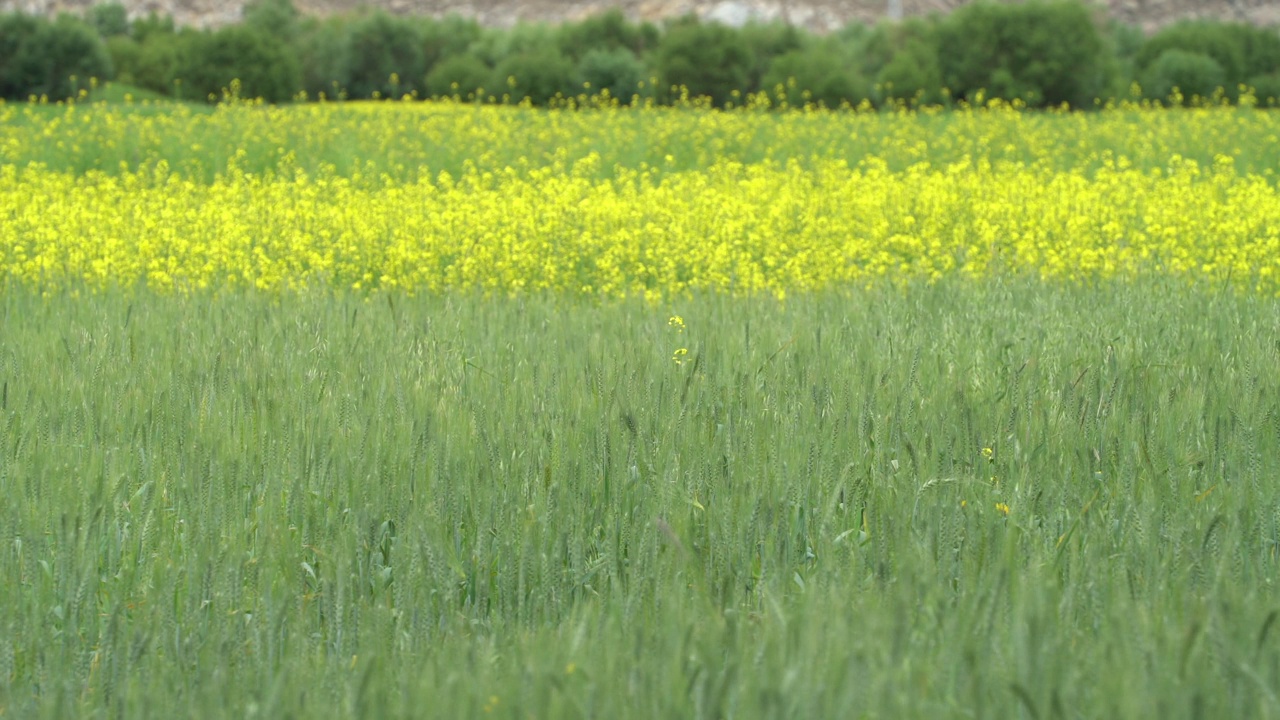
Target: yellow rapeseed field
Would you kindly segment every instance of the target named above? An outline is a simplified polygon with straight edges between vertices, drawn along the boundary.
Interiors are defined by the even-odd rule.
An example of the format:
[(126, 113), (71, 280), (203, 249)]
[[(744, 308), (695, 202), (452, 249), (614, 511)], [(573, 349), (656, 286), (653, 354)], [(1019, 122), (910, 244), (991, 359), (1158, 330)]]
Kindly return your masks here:
[[(660, 109), (565, 111), (418, 103), (228, 109), (209, 112), (160, 108), (0, 106), (0, 282), (57, 290), (145, 287), (169, 291), (254, 287), (266, 290), (320, 286), (422, 292), (477, 289), (500, 294), (546, 291), (598, 297), (667, 297), (693, 291), (772, 295), (1005, 273), (1070, 283), (1161, 274), (1270, 294), (1280, 293), (1280, 200), (1273, 173), (1246, 166), (1229, 145), (1232, 129), (1246, 122), (1254, 134), (1276, 133), (1280, 122), (1264, 111), (1213, 108), (1188, 111), (1126, 108), (1050, 119), (1002, 108), (941, 116), (932, 113), (716, 112)], [(1224, 151), (1198, 160), (1171, 150), (1193, 136), (1216, 137)], [(860, 156), (836, 141), (860, 134), (877, 137)], [(97, 166), (75, 167), (63, 157), (96, 158)]]

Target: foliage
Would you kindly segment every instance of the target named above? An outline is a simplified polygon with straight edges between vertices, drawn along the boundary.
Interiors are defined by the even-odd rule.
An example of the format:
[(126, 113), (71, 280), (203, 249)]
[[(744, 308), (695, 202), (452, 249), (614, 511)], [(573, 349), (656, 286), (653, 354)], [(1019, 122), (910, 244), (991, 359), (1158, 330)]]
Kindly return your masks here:
[(1143, 88), (1149, 97), (1159, 100), (1169, 98), (1176, 88), (1188, 103), (1195, 96), (1207, 98), (1223, 86), (1226, 74), (1221, 65), (1207, 54), (1171, 49), (1163, 52), (1147, 69), (1144, 76)]
[(1137, 54), (1136, 65), (1140, 72), (1150, 74), (1154, 66), (1167, 51), (1176, 50), (1185, 53), (1202, 55), (1212, 59), (1221, 70), (1221, 83), (1228, 96), (1234, 97), (1237, 85), (1254, 76), (1270, 73), (1280, 67), (1280, 36), (1275, 31), (1239, 24), (1198, 21), (1184, 21), (1164, 28), (1149, 39)]
[(261, 98), (269, 102), (286, 102), (301, 88), (301, 71), (294, 56), (269, 36), (250, 26), (241, 25), (228, 27), (209, 33), (191, 33), (174, 75), (180, 81), (178, 95), (184, 99), (197, 100), (218, 99), (231, 88), (234, 80), (238, 85), (238, 95), (249, 98)]
[(153, 14), (130, 23), (130, 31), (127, 37), (114, 36), (107, 39), (106, 48), (113, 61), (116, 77), (121, 82), (139, 87), (151, 92), (172, 96), (180, 85), (176, 81), (190, 45), (194, 42), (195, 33), (188, 31), (178, 33), (171, 18)]
[(160, 15), (153, 12), (144, 17), (136, 19), (130, 24), (130, 36), (139, 42), (144, 43), (154, 35), (171, 35), (177, 32), (173, 17), (166, 15)]
[(607, 91), (611, 97), (617, 98), (624, 103), (628, 102), (636, 95), (647, 96), (651, 94), (651, 88), (640, 86), (647, 81), (644, 64), (630, 50), (622, 47), (611, 49), (595, 49), (583, 55), (577, 71), (583, 82), (589, 85), (592, 93)]
[(872, 96), (867, 83), (859, 77), (852, 63), (842, 59), (834, 47), (828, 44), (814, 46), (804, 50), (794, 50), (775, 58), (763, 80), (763, 91), (775, 92), (777, 87), (782, 86), (788, 99), (792, 104), (819, 103), (831, 109), (846, 104), (855, 106)]
[(957, 97), (972, 99), (982, 90), (989, 97), (1024, 100), (1031, 107), (1056, 106), (1065, 103), (1077, 108), (1091, 106), (1094, 99), (1104, 95), (1110, 85), (1102, 38), (1089, 9), (1078, 2), (1056, 0), (1021, 4), (974, 3), (958, 9), (936, 27), (937, 54), (944, 86)]
[(451, 97), (455, 96), (466, 99), (480, 89), (488, 90), (489, 94), (507, 88), (506, 83), (495, 84), (494, 71), (472, 54), (452, 55), (436, 64), (426, 78), (426, 90), (430, 97)]
[(942, 93), (942, 72), (937, 52), (933, 45), (923, 38), (909, 37), (894, 51), (890, 59), (879, 71), (876, 77), (880, 101), (903, 101), (915, 104), (935, 104), (943, 102), (947, 99)]
[[(739, 28), (704, 23), (692, 16), (669, 21), (663, 27), (631, 21), (617, 8), (568, 23), (519, 22), (510, 28), (482, 27), (476, 20), (453, 15), (442, 18), (405, 18), (363, 10), (322, 19), (300, 16), (291, 0), (255, 0), (244, 8), (243, 24), (270, 38), (301, 70), (300, 88), (310, 97), (359, 99), (433, 94), (453, 81), (429, 87), (426, 79), (439, 64), (464, 55), (474, 59), (454, 61), (436, 80), (452, 75), (472, 85), (479, 65), (517, 75), (537, 75), (540, 85), (578, 94), (584, 81), (629, 97), (645, 81), (645, 96), (664, 104), (681, 103), (680, 86), (718, 106), (743, 104), (751, 93), (771, 89), (783, 73), (770, 71), (778, 59), (829, 98), (869, 96), (877, 105), (951, 105), (954, 99), (999, 98), (1019, 100), (1035, 108), (1063, 104), (1084, 110), (1130, 96), (1132, 83), (1163, 82), (1154, 65), (1165, 50), (1205, 55), (1220, 65), (1226, 100), (1236, 101), (1240, 86), (1263, 83), (1280, 69), (1280, 32), (1238, 23), (1183, 21), (1146, 38), (1140, 28), (1096, 17), (1097, 9), (1078, 0), (1034, 0), (1028, 3), (974, 2), (953, 13), (868, 26), (855, 22), (824, 38), (784, 22), (750, 22)], [(202, 42), (190, 31), (178, 31), (169, 17), (153, 15), (129, 23), (118, 3), (92, 7), (88, 16), (110, 41), (106, 47), (117, 72), (152, 90), (185, 96), (176, 67)], [(38, 58), (18, 59), (5, 71), (15, 77)], [(551, 69), (516, 67), (532, 59), (550, 59)], [(26, 97), (37, 85), (27, 80), (9, 96)], [(507, 75), (502, 76), (492, 99), (502, 101)], [(492, 75), (480, 84), (494, 86)], [(567, 74), (561, 57), (573, 68)], [(126, 33), (135, 43), (119, 40)]]
[(1248, 85), (1254, 90), (1256, 99), (1260, 101), (1260, 106), (1274, 106), (1276, 101), (1280, 101), (1280, 71), (1269, 74), (1256, 76), (1250, 79)]
[(578, 63), (589, 54), (599, 51), (613, 51), (624, 49), (637, 56), (644, 54), (659, 43), (659, 32), (657, 27), (649, 23), (636, 24), (629, 21), (618, 8), (612, 8), (604, 12), (593, 15), (575, 23), (566, 23), (558, 28), (556, 35), (556, 44), (562, 54)]
[(425, 19), (420, 28), (422, 39), (424, 65), (429, 73), (437, 64), (452, 57), (466, 53), (470, 47), (482, 37), (483, 30), (477, 21), (450, 14), (441, 20)]
[(279, 42), (292, 43), (296, 38), (299, 25), (299, 14), (291, 0), (250, 0), (242, 10), (244, 24)]
[(410, 21), (397, 18), (377, 10), (351, 25), (341, 52), (340, 83), (352, 97), (367, 98), (377, 95), (386, 98), (397, 98), (419, 90), (427, 71), (422, 35), (417, 25)]
[(575, 67), (570, 60), (562, 55), (553, 46), (512, 55), (497, 66), (493, 82), (494, 94), (508, 93), (511, 100), (517, 102), (527, 99), (536, 105), (544, 105), (554, 98), (576, 96), (583, 88), (577, 78)]
[(490, 66), (496, 66), (513, 56), (548, 51), (555, 51), (557, 47), (557, 27), (547, 23), (523, 21), (508, 29), (492, 28), (481, 29), (480, 37), (469, 46), (468, 50)]
[(322, 20), (308, 20), (301, 23), (293, 46), (298, 56), (302, 75), (302, 87), (309, 98), (316, 99), (324, 98), (330, 100), (345, 96), (347, 89), (344, 84), (346, 58), (338, 50), (346, 46), (350, 27), (347, 19), (336, 17)]
[[(807, 33), (793, 25), (780, 22), (771, 22), (765, 23), (753, 21), (736, 30), (746, 46), (750, 60), (745, 83), (740, 89), (748, 94), (771, 89), (771, 85), (764, 81), (775, 59), (781, 56), (801, 50), (811, 38)], [(830, 82), (837, 87), (843, 83), (839, 77), (833, 77)], [(842, 71), (836, 70), (836, 76), (842, 75)], [(818, 82), (817, 78), (810, 75), (814, 82)]]
[(87, 13), (87, 22), (105, 39), (130, 34), (130, 23), (128, 19), (126, 7), (118, 1), (94, 4)]
[(92, 78), (107, 80), (113, 73), (111, 61), (101, 37), (89, 26), (65, 14), (52, 22), (17, 14), (2, 14), (0, 18), (0, 98), (25, 99), (29, 96), (43, 96), (53, 100), (59, 100), (74, 96), (79, 89), (88, 85)]
[(747, 87), (753, 62), (750, 49), (742, 35), (723, 25), (687, 20), (669, 27), (659, 43), (654, 61), (663, 92), (678, 96), (680, 90), (672, 88), (685, 88), (692, 97), (708, 97), (716, 106), (723, 106), (730, 102)]

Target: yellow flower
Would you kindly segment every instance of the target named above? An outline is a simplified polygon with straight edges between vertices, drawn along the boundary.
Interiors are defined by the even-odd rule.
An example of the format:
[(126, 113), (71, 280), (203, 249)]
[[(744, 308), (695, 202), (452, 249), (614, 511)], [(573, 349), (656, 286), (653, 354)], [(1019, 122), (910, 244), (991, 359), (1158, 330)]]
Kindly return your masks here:
[(1005, 516), (1008, 516), (1010, 512), (1009, 506), (1005, 503), (1001, 502), (997, 502), (995, 505), (995, 510)]

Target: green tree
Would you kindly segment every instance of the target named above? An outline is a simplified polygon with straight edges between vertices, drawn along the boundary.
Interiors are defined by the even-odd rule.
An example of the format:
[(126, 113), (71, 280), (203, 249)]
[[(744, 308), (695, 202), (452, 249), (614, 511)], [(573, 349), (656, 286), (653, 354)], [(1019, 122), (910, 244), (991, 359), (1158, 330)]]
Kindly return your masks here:
[(632, 51), (624, 47), (617, 47), (612, 49), (595, 49), (583, 56), (578, 66), (578, 73), (582, 80), (590, 85), (590, 92), (597, 93), (607, 90), (609, 94), (624, 103), (629, 102), (635, 94), (648, 95), (648, 89), (639, 87), (645, 79), (645, 67)]
[(366, 98), (375, 95), (396, 98), (419, 89), (426, 70), (423, 42), (418, 26), (410, 21), (396, 18), (379, 11), (362, 18), (352, 26), (342, 53), (341, 82), (352, 97)]
[(807, 100), (833, 108), (838, 107), (845, 103), (856, 105), (870, 96), (870, 89), (851, 62), (844, 59), (829, 45), (824, 44), (805, 49), (788, 52), (775, 58), (763, 80), (763, 90), (772, 93), (778, 85), (785, 87), (790, 104), (801, 104)]
[(65, 15), (52, 22), (17, 14), (0, 15), (0, 97), (22, 99), (32, 95), (63, 99), (73, 96), (79, 86), (87, 85), (90, 78), (108, 79), (112, 74), (112, 66), (103, 41), (94, 29), (81, 21)]
[(557, 29), (555, 40), (561, 54), (578, 63), (591, 52), (624, 49), (639, 57), (658, 42), (659, 34), (656, 27), (649, 23), (639, 24), (630, 22), (619, 9), (614, 8), (602, 13), (590, 16), (579, 22), (564, 24)]
[(241, 97), (260, 98), (269, 102), (284, 102), (290, 100), (301, 87), (301, 73), (296, 57), (284, 46), (259, 30), (243, 25), (233, 25), (214, 32), (194, 34), (183, 53), (175, 75), (181, 80), (179, 95), (186, 99), (201, 100), (220, 97), (223, 90), (231, 87), (233, 80), (239, 80)]
[(1024, 4), (1004, 5), (980, 2), (961, 8), (939, 24), (935, 32), (937, 56), (943, 84), (959, 97), (971, 98), (981, 89), (989, 96), (1023, 100), (1032, 107), (1055, 106), (1066, 102), (1074, 107), (1087, 107), (1107, 91), (1115, 65), (1106, 55), (1110, 49), (1105, 43), (1087, 6), (1071, 0), (1035, 1)]
[(723, 106), (732, 100), (734, 91), (746, 90), (752, 61), (749, 48), (740, 34), (720, 24), (705, 24), (689, 18), (672, 25), (660, 42), (656, 52), (655, 63), (664, 92), (671, 92), (671, 87), (685, 87), (693, 97), (709, 97), (716, 106)]
[(1144, 72), (1142, 84), (1147, 97), (1160, 100), (1168, 99), (1175, 88), (1182, 94), (1184, 104), (1191, 101), (1193, 96), (1210, 97), (1223, 85), (1226, 73), (1223, 67), (1213, 58), (1203, 53), (1190, 52), (1178, 49), (1170, 49), (1164, 51)]
[(131, 30), (126, 7), (118, 1), (93, 5), (87, 15), (87, 22), (104, 38), (128, 35)]
[[(483, 90), (492, 91), (498, 87), (493, 84), (493, 70), (480, 59), (470, 54), (449, 56), (437, 63), (426, 77), (426, 90), (430, 97), (447, 97), (456, 96), (466, 99)], [(500, 87), (505, 90), (507, 86), (504, 82)]]
[(558, 95), (572, 96), (583, 89), (576, 79), (575, 66), (553, 47), (510, 56), (497, 66), (493, 87), (493, 95), (508, 93), (513, 101), (528, 99), (537, 105), (544, 105)]

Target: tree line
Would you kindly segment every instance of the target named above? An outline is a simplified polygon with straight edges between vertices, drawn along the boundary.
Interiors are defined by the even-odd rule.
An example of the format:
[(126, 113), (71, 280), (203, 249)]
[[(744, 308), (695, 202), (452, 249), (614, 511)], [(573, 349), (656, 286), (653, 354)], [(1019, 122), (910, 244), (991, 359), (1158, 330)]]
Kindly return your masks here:
[(131, 21), (120, 3), (95, 5), (83, 19), (66, 15), (51, 20), (20, 14), (0, 14), (0, 98), (71, 98), (95, 77), (185, 101), (217, 101), (230, 91), (276, 103), (302, 100), (453, 97), (481, 102), (552, 104), (560, 99), (607, 94), (621, 102), (672, 102), (699, 97), (721, 107), (740, 106), (764, 92), (775, 102), (838, 106), (943, 105), (999, 98), (1031, 106), (1089, 108), (1110, 99), (1141, 97), (1162, 102), (1190, 102), (1197, 97), (1236, 101), (1246, 92), (1263, 103), (1280, 96), (1280, 31), (1238, 23), (1183, 21), (1148, 36), (1136, 27), (1108, 20), (1094, 7), (1075, 0), (1037, 0), (1020, 4), (972, 3), (949, 14), (868, 25), (856, 23), (822, 36), (784, 23), (751, 23), (737, 29), (684, 16), (659, 25), (632, 21), (616, 10), (566, 24), (524, 23), (508, 29), (489, 28), (467, 19), (393, 16), (376, 10), (326, 18), (302, 17), (289, 0), (258, 0), (247, 6), (240, 23), (212, 30), (178, 28), (171, 18), (154, 15)]

